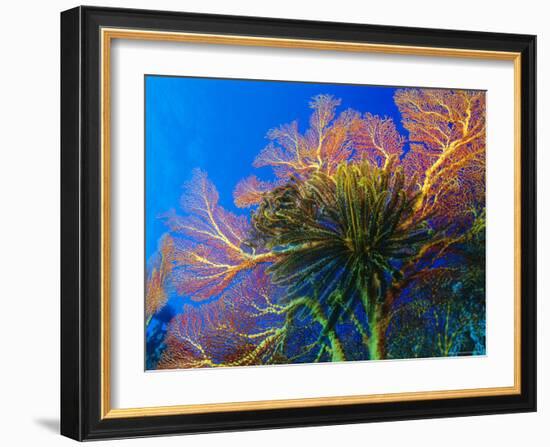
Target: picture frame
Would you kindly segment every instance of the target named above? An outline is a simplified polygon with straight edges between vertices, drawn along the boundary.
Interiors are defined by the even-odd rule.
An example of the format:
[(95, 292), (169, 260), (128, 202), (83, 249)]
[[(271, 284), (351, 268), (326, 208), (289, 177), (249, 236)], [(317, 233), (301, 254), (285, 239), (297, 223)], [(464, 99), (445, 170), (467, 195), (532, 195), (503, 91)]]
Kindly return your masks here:
[[(526, 35), (275, 19), (81, 6), (61, 13), (61, 434), (80, 441), (98, 439), (322, 425), (536, 411), (536, 58), (536, 36)], [(513, 384), (509, 386), (409, 391), (405, 392), (337, 395), (302, 398), (264, 399), (190, 404), (186, 403), (120, 408), (112, 405), (113, 388), (120, 380), (113, 381), (113, 357), (122, 351), (110, 349), (116, 321), (110, 311), (120, 304), (111, 301), (111, 290), (119, 280), (112, 267), (111, 246), (118, 235), (110, 233), (113, 218), (120, 215), (120, 201), (111, 201), (111, 186), (115, 181), (111, 168), (131, 170), (132, 166), (122, 167), (111, 151), (119, 131), (112, 126), (113, 74), (123, 63), (112, 59), (113, 43), (118, 41), (143, 42), (166, 42), (175, 47), (182, 43), (254, 49), (252, 59), (262, 50), (314, 51), (320, 54), (377, 55), (437, 60), (507, 61), (513, 71), (513, 83), (507, 83), (513, 107), (513, 175), (504, 179), (504, 184), (513, 185), (513, 197), (501, 196), (497, 200), (513, 204), (513, 237), (504, 240), (513, 245), (513, 289), (510, 293), (513, 315), (509, 329), (514, 336), (509, 347), (513, 353)], [(398, 365), (405, 375), (411, 363), (403, 362)], [(136, 155), (137, 164), (144, 161)]]

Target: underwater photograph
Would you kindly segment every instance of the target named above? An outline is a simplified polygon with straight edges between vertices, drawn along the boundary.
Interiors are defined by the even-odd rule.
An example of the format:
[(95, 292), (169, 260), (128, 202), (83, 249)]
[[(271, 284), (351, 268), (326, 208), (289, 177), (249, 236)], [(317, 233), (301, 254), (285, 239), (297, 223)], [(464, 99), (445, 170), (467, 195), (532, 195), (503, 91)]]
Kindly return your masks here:
[(471, 90), (145, 75), (145, 370), (156, 370), (471, 356), (486, 355), (485, 231), (486, 147), (486, 91)]

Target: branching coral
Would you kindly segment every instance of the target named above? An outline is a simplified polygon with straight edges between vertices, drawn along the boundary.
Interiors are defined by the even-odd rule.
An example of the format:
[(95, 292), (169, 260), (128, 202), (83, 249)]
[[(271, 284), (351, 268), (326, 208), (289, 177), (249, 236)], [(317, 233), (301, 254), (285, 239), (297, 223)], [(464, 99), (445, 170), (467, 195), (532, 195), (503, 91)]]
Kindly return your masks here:
[(166, 236), (162, 239), (159, 250), (147, 281), (145, 303), (145, 314), (147, 321), (158, 311), (165, 305), (168, 297), (166, 289), (173, 267), (174, 247), (174, 241), (170, 236)]
[(248, 225), (247, 219), (228, 212), (219, 205), (219, 196), (216, 189), (203, 171), (195, 170), (192, 178), (187, 184), (182, 207), (188, 214), (182, 217), (174, 213), (167, 214), (166, 221), (174, 237), (174, 265), (173, 276), (179, 293), (198, 301), (218, 295), (225, 290), (239, 273), (250, 269), (259, 264), (271, 261), (274, 255), (268, 253), (252, 253), (243, 243), (247, 237)]
[(403, 117), (403, 125), (410, 133), (411, 149), (403, 161), (407, 170), (419, 176), (422, 199), (417, 208), (423, 216), (431, 215), (445, 224), (460, 216), (464, 217), (472, 207), (478, 207), (485, 202), (485, 138), (486, 134), (485, 117), (486, 110), (485, 93), (481, 91), (426, 89), (400, 89), (395, 94), (395, 101)]
[(181, 312), (170, 323), (166, 340), (167, 347), (159, 363), (159, 368), (184, 368), (256, 365), (273, 362), (278, 343), (282, 339), (284, 331), (283, 326), (285, 309), (275, 303), (279, 291), (269, 280), (262, 267), (258, 267), (240, 282), (227, 290), (219, 299), (203, 304), (185, 304)]

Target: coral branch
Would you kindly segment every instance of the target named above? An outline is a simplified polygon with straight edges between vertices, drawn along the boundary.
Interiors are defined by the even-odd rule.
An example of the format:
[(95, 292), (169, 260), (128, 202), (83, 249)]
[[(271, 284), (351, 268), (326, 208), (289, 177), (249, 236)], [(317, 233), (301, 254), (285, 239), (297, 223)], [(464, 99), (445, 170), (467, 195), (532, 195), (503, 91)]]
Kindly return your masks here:
[(464, 217), (464, 211), (477, 204), (484, 203), (485, 165), (485, 93), (478, 91), (425, 89), (402, 89), (395, 92), (395, 101), (403, 117), (403, 125), (410, 132), (411, 148), (404, 160), (404, 166), (409, 175), (416, 174), (420, 180), (419, 186), (422, 198), (417, 207), (422, 216), (432, 216), (437, 213), (442, 224), (455, 220), (460, 216)]
[(259, 203), (266, 192), (270, 191), (275, 187), (275, 183), (262, 181), (253, 175), (241, 180), (237, 185), (234, 191), (234, 200), (236, 205), (241, 208), (246, 208)]
[(352, 138), (356, 153), (356, 157), (360, 159), (368, 159), (371, 163), (383, 167), (392, 155), (400, 156), (403, 150), (405, 139), (398, 132), (392, 119), (390, 118), (383, 118), (367, 113), (359, 120), (355, 120), (352, 130)]
[(174, 248), (174, 240), (169, 236), (165, 236), (162, 240), (160, 248), (155, 262), (147, 279), (146, 290), (145, 309), (146, 319), (148, 320), (165, 305), (168, 297), (166, 289), (167, 283), (170, 277), (170, 274), (173, 268)]
[(273, 255), (266, 253), (252, 253), (244, 243), (248, 233), (249, 227), (247, 219), (228, 212), (220, 206), (218, 193), (203, 171), (195, 170), (192, 179), (186, 186), (186, 193), (182, 198), (182, 207), (188, 214), (182, 217), (172, 213), (166, 216), (166, 221), (175, 237), (174, 268), (174, 277), (179, 294), (188, 295), (194, 300), (201, 300), (217, 296), (228, 287), (240, 272), (253, 268), (256, 264), (273, 261)]
[(285, 307), (275, 304), (280, 290), (271, 284), (263, 268), (259, 267), (251, 272), (244, 281), (236, 284), (225, 292), (219, 299), (211, 302), (184, 306), (183, 311), (170, 324), (166, 341), (167, 348), (164, 352), (158, 368), (183, 368), (237, 366), (264, 364), (274, 361), (278, 343), (284, 335)]

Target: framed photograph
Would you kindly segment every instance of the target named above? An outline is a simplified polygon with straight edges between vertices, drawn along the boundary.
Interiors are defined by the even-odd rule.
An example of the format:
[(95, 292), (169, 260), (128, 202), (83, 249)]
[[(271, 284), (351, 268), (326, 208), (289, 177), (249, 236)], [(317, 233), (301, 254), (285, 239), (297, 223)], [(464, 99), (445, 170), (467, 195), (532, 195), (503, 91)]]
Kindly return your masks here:
[(536, 411), (536, 339), (535, 36), (88, 7), (80, 7), (61, 13), (61, 220), (62, 224), (61, 433), (77, 440)]

